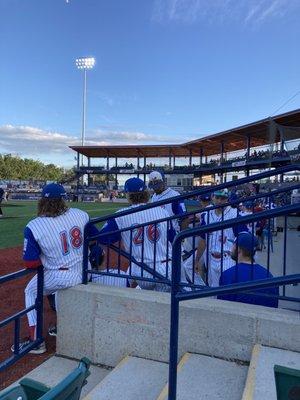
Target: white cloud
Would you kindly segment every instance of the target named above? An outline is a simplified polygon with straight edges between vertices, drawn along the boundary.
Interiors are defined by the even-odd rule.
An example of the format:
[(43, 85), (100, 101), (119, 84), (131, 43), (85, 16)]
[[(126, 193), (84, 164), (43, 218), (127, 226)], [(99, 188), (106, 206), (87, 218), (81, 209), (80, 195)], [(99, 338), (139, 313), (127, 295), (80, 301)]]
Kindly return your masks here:
[[(60, 165), (70, 165), (74, 164), (74, 152), (67, 146), (73, 146), (80, 145), (81, 141), (80, 137), (72, 136), (62, 133), (44, 130), (36, 127), (25, 126), (4, 125), (0, 127), (0, 147), (2, 153), (9, 153), (18, 155), (22, 157), (27, 157), (35, 159), (39, 159), (45, 162), (54, 162)], [(103, 129), (99, 129), (88, 134), (85, 141), (85, 145), (91, 146), (104, 145), (152, 144), (161, 143), (179, 143), (183, 142), (182, 136), (173, 137), (147, 134), (143, 132), (134, 132), (117, 130)], [(191, 140), (194, 138), (186, 138), (186, 140)]]
[(152, 15), (152, 20), (156, 22), (173, 22), (189, 24), (199, 21), (207, 23), (218, 22), (224, 23), (225, 21), (230, 22), (234, 20), (240, 21), (245, 24), (257, 24), (273, 18), (280, 18), (297, 9), (300, 10), (300, 0), (154, 0)]

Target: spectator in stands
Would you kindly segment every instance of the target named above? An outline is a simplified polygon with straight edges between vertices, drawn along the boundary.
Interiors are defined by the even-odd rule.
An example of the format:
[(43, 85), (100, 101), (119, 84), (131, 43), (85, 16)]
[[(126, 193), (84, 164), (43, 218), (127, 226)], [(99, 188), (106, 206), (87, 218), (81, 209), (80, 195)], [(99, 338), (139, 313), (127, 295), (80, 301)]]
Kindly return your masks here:
[[(254, 235), (249, 232), (240, 232), (234, 242), (231, 252), (231, 258), (238, 263), (225, 271), (220, 278), (220, 286), (243, 282), (259, 280), (269, 278), (273, 278), (272, 274), (265, 268), (255, 262), (254, 257), (258, 242)], [(277, 308), (278, 306), (278, 302), (279, 288), (268, 288), (252, 291), (255, 293), (244, 293), (224, 295), (218, 296), (219, 299), (239, 302)], [(275, 297), (269, 297), (270, 295)]]

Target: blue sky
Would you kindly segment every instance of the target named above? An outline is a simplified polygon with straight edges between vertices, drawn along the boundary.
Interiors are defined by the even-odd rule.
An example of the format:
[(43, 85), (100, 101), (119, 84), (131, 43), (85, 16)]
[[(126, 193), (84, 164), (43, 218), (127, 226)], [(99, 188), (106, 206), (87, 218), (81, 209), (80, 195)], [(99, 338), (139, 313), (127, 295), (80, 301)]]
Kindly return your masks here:
[[(0, 153), (13, 153), (69, 167), (74, 163), (74, 153), (66, 149), (68, 145), (79, 144), (81, 135), (82, 87), (83, 74), (75, 68), (75, 57), (94, 55), (97, 63), (95, 69), (88, 72), (87, 144), (178, 143), (213, 133), (269, 116), (290, 97), (300, 90), (300, 54), (299, 49), (300, 27), (300, 0), (21, 0), (0, 0)], [(300, 108), (300, 94), (278, 112)]]

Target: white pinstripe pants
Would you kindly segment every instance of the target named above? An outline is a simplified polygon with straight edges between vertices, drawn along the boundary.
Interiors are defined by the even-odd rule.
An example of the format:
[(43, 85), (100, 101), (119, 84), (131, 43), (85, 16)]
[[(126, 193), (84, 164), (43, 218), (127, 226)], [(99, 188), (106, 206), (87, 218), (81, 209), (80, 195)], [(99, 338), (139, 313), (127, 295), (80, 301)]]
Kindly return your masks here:
[[(44, 287), (43, 294), (46, 295), (52, 294), (59, 290), (65, 289), (76, 285), (82, 282), (82, 270), (75, 269), (63, 270), (50, 270), (44, 269)], [(37, 274), (28, 283), (25, 289), (25, 304), (26, 308), (27, 308), (35, 304), (36, 299), (37, 295)], [(33, 310), (27, 313), (28, 322), (29, 326), (36, 326), (37, 320), (36, 310)], [(57, 310), (57, 303), (56, 308)]]

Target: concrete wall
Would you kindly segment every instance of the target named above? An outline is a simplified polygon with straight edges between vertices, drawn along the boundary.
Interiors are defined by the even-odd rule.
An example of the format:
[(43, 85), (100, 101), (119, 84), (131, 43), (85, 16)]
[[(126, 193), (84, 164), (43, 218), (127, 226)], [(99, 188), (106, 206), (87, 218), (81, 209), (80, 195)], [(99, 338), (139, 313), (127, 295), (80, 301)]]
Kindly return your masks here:
[[(94, 363), (115, 366), (124, 356), (131, 355), (161, 361), (168, 362), (169, 346), (170, 294), (110, 287), (94, 284), (87, 284), (59, 292), (59, 301), (57, 350), (58, 354), (78, 359), (85, 355)], [(190, 352), (249, 361), (253, 345), (257, 343), (289, 350), (300, 351), (300, 316), (298, 312), (234, 303), (212, 299), (199, 299), (182, 302), (180, 306), (180, 322), (179, 355)]]

